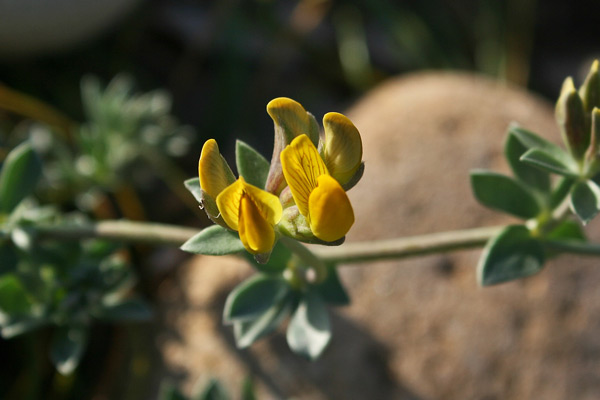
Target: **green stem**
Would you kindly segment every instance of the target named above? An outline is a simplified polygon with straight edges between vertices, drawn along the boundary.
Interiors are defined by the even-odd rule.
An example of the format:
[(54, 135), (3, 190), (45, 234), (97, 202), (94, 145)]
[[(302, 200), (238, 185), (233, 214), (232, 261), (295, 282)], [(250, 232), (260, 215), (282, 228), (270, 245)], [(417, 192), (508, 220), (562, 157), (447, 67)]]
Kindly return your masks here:
[[(503, 226), (494, 226), (429, 234), (402, 238), (346, 243), (338, 247), (321, 247), (311, 246), (310, 250), (301, 243), (286, 237), (281, 238), (282, 243), (309, 265), (313, 266), (318, 274), (326, 270), (325, 263), (329, 262), (346, 264), (361, 262), (403, 258), (472, 248), (483, 247), (487, 241), (501, 230)], [(147, 243), (180, 246), (198, 232), (197, 228), (184, 227), (171, 225), (121, 220), (107, 220), (83, 225), (64, 225), (35, 227), (36, 239), (41, 240), (78, 240), (94, 238), (133, 243)], [(600, 255), (600, 245), (585, 242), (545, 241), (545, 246), (556, 251), (588, 255)]]
[(565, 253), (571, 253), (583, 255), (598, 256), (600, 255), (600, 244), (572, 240), (568, 241), (556, 241), (550, 240), (544, 242), (544, 246), (551, 250), (560, 252)]
[(94, 223), (74, 225), (39, 226), (35, 228), (36, 237), (41, 240), (78, 240), (90, 238), (94, 238), (133, 243), (147, 243), (180, 246), (186, 241), (198, 232), (198, 229), (185, 227), (154, 223), (136, 222), (124, 220), (107, 220)]
[(316, 255), (304, 245), (296, 240), (283, 236), (280, 239), (281, 243), (283, 244), (309, 266), (313, 267), (316, 274), (314, 281), (316, 283), (323, 282), (327, 275), (327, 268), (322, 258)]
[(502, 226), (489, 227), (443, 232), (409, 237), (349, 243), (337, 247), (315, 248), (314, 253), (325, 261), (340, 263), (352, 263), (390, 259), (396, 259), (479, 247), (483, 247), (487, 241), (501, 230)]
[[(313, 246), (310, 250), (300, 242), (286, 237), (281, 237), (282, 243), (296, 254), (308, 264), (320, 269), (324, 262), (340, 262), (347, 263), (407, 257), (483, 246), (491, 237), (503, 227), (488, 227), (439, 233), (403, 238), (351, 243), (347, 243), (338, 247), (319, 247)], [(95, 238), (126, 242), (159, 244), (180, 246), (199, 231), (198, 229), (171, 225), (121, 220), (108, 220), (99, 222), (77, 225), (38, 226), (34, 229), (39, 240), (79, 240), (89, 238)]]

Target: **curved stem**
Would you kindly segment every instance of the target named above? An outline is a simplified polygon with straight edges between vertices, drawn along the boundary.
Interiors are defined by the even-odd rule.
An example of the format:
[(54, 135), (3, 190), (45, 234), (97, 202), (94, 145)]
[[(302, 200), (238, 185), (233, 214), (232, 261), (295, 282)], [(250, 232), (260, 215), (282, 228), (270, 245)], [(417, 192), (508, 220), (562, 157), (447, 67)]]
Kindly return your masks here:
[[(282, 242), (308, 264), (316, 268), (318, 273), (324, 263), (330, 262), (347, 264), (361, 262), (403, 258), (472, 248), (483, 247), (487, 241), (501, 230), (502, 226), (489, 227), (443, 232), (409, 237), (349, 243), (336, 247), (313, 247), (309, 248), (294, 240), (282, 237)], [(108, 220), (90, 224), (73, 225), (39, 226), (34, 228), (37, 240), (80, 240), (88, 238), (94, 238), (133, 243), (147, 243), (180, 246), (198, 232), (197, 228), (184, 227), (163, 224), (117, 220)], [(561, 252), (588, 255), (600, 255), (600, 244), (572, 241), (547, 241), (543, 244), (550, 249)]]
[[(320, 247), (312, 246), (310, 250), (302, 244), (294, 240), (282, 237), (282, 242), (310, 265), (316, 266), (325, 262), (340, 262), (347, 263), (407, 257), (483, 246), (489, 238), (498, 232), (503, 227), (488, 227), (438, 233), (402, 238), (380, 240), (364, 242), (347, 243), (338, 247)], [(95, 238), (126, 242), (149, 243), (180, 246), (198, 232), (198, 228), (193, 228), (154, 223), (138, 222), (123, 220), (107, 220), (94, 223), (74, 225), (39, 226), (35, 228), (36, 236), (39, 240), (79, 240), (89, 238)]]

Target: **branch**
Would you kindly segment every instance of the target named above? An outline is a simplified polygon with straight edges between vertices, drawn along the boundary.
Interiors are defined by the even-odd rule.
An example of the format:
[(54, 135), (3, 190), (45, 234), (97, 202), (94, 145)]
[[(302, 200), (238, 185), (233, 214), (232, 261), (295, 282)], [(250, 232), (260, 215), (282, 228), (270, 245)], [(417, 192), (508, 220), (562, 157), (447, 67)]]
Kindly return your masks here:
[(414, 256), (453, 251), (463, 249), (483, 247), (488, 240), (500, 231), (504, 227), (498, 226), (478, 228), (444, 232), (400, 238), (358, 242), (344, 244), (338, 247), (311, 247), (312, 252), (327, 262), (351, 263), (390, 259), (396, 259)]
[[(502, 227), (488, 227), (401, 238), (365, 242), (347, 243), (338, 247), (322, 247), (312, 246), (309, 250), (325, 262), (339, 262), (348, 263), (407, 257), (483, 246), (489, 238), (499, 231)], [(199, 231), (198, 229), (171, 225), (121, 220), (108, 220), (90, 224), (76, 225), (41, 226), (35, 228), (39, 240), (79, 240), (89, 238), (105, 239), (125, 242), (148, 243), (180, 246)]]
[(106, 239), (116, 241), (139, 243), (162, 244), (167, 245), (180, 246), (199, 231), (193, 228), (153, 223), (138, 222), (123, 220), (107, 220), (93, 223), (74, 225), (40, 226), (35, 228), (38, 240), (78, 240), (90, 238)]

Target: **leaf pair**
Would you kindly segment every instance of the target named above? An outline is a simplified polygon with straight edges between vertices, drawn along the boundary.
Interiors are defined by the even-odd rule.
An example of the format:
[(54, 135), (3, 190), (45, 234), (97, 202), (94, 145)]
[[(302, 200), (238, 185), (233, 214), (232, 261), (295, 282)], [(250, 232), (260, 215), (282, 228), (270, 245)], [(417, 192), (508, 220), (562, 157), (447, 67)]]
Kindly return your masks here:
[(477, 270), (478, 281), (482, 286), (486, 286), (523, 278), (535, 274), (543, 269), (545, 261), (558, 254), (551, 247), (546, 245), (546, 240), (567, 241), (585, 241), (585, 237), (579, 225), (573, 221), (564, 221), (549, 233), (545, 240), (533, 236), (528, 228), (523, 225), (511, 225), (506, 227), (489, 241), (484, 248)]
[(524, 158), (533, 151), (537, 151), (560, 154), (564, 153), (565, 158), (569, 157), (560, 148), (532, 133), (515, 126), (509, 129), (504, 151), (505, 156), (514, 174), (514, 178), (490, 171), (478, 170), (471, 172), (471, 184), (473, 192), (478, 201), (488, 207), (524, 219), (530, 219), (535, 218), (546, 212), (563, 199), (557, 199), (555, 194), (558, 186), (553, 190), (551, 186), (550, 176), (547, 170), (540, 169), (538, 165), (528, 162), (523, 162)]
[(328, 344), (331, 337), (331, 330), (326, 303), (337, 305), (348, 304), (349, 300), (333, 267), (324, 283), (302, 291), (296, 291), (291, 289), (288, 282), (281, 277), (262, 274), (255, 275), (239, 285), (231, 292), (227, 299), (223, 316), (225, 324), (233, 324), (236, 343), (239, 348), (244, 348), (249, 346), (255, 341), (274, 331), (285, 320), (291, 316), (286, 335), (288, 343), (293, 352), (312, 360), (318, 358)]
[[(579, 210), (578, 215), (590, 218), (597, 212), (596, 192), (585, 183), (574, 183), (577, 176), (577, 165), (571, 156), (555, 145), (526, 130), (513, 126), (509, 130), (505, 146), (505, 155), (515, 178), (488, 171), (474, 171), (470, 174), (473, 192), (478, 201), (488, 207), (530, 221), (527, 225), (512, 225), (505, 228), (494, 237), (487, 242), (478, 266), (478, 280), (481, 285), (491, 285), (525, 277), (536, 273), (542, 269), (546, 260), (555, 254), (547, 244), (548, 240), (568, 241), (575, 240), (585, 240), (584, 235), (579, 225), (572, 221), (564, 221), (555, 226), (556, 221), (552, 220), (552, 213), (569, 195), (573, 208)], [(558, 173), (563, 176), (553, 186), (550, 178), (550, 172)]]

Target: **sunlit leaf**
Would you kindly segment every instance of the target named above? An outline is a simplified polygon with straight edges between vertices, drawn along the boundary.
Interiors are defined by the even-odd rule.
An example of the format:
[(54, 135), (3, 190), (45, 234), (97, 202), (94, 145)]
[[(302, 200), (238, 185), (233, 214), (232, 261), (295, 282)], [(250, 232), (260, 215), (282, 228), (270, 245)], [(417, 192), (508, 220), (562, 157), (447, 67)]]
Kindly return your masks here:
[(237, 253), (243, 251), (244, 247), (237, 234), (218, 225), (215, 225), (204, 229), (184, 243), (180, 248), (184, 251), (197, 254), (212, 255), (224, 255)]
[(286, 336), (288, 344), (292, 351), (309, 359), (314, 360), (320, 356), (331, 339), (331, 328), (327, 309), (323, 301), (318, 294), (312, 291), (308, 291), (301, 300), (289, 323)]

